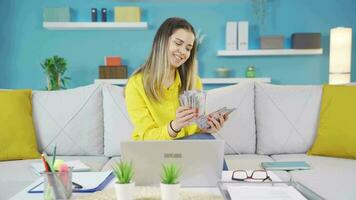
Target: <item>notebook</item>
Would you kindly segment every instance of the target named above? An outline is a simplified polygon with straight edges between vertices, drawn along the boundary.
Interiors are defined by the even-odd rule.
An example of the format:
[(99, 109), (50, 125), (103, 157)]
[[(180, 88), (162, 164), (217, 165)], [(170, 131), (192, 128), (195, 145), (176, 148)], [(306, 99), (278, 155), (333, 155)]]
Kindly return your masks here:
[[(78, 189), (73, 189), (73, 192), (80, 193), (90, 193), (98, 191), (100, 191), (106, 187), (111, 181), (115, 176), (112, 172), (113, 171), (109, 171), (105, 172), (76, 172), (72, 173), (72, 181), (81, 185), (84, 188)], [(43, 177), (41, 177), (41, 179), (40, 183), (35, 186), (28, 191), (28, 193), (43, 193)]]
[[(80, 172), (89, 171), (91, 170), (90, 167), (85, 164), (79, 160), (74, 160), (72, 161), (65, 161), (65, 163), (69, 166), (67, 167), (72, 167), (74, 172)], [(31, 169), (38, 175), (40, 175), (41, 172), (42, 174), (45, 170), (43, 163), (44, 162), (39, 162), (37, 163), (32, 163), (31, 165)]]
[(294, 170), (309, 169), (311, 168), (309, 164), (304, 161), (287, 161), (285, 162), (262, 162), (261, 165), (265, 170)]

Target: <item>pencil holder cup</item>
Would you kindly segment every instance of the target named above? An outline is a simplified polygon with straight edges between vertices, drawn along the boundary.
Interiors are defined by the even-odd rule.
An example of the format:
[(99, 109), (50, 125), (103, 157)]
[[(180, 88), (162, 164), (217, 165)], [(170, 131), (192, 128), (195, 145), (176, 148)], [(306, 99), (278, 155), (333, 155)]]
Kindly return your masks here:
[(66, 200), (70, 198), (72, 194), (72, 170), (67, 170), (69, 171), (61, 172), (45, 172), (43, 173), (44, 179), (44, 199), (47, 200)]

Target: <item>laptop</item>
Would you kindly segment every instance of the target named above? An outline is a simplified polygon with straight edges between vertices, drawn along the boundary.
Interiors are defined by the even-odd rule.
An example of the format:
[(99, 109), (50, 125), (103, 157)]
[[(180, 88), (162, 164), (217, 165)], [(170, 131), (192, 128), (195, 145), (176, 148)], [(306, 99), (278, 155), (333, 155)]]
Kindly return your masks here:
[(181, 175), (179, 180), (182, 187), (217, 187), (217, 180), (221, 180), (223, 166), (224, 146), (224, 140), (173, 140), (171, 141), (131, 141), (121, 142), (121, 150), (123, 160), (132, 161), (134, 166), (134, 175), (133, 179), (137, 185), (145, 186), (146, 185), (159, 185), (161, 181), (162, 164), (173, 163), (177, 164), (181, 170)]

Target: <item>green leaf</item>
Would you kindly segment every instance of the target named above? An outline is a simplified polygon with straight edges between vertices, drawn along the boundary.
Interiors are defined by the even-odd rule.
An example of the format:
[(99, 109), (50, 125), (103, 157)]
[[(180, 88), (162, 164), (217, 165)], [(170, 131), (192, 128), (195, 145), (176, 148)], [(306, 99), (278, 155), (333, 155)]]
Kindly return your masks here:
[(119, 162), (115, 162), (115, 163), (112, 167), (115, 175), (118, 181), (118, 183), (123, 184), (127, 184), (131, 182), (134, 173), (133, 170), (133, 166), (132, 162), (129, 162), (120, 160)]
[(177, 165), (173, 164), (163, 164), (162, 167), (162, 172), (161, 177), (162, 183), (167, 184), (174, 184), (178, 183), (178, 179), (181, 173), (181, 171), (179, 167)]
[(65, 81), (72, 80), (68, 77), (66, 77), (62, 78), (67, 69), (67, 63), (64, 58), (63, 58), (56, 55), (52, 57), (50, 57), (45, 59), (43, 63), (41, 63), (41, 66), (48, 78), (48, 84), (47, 88), (51, 90), (65, 89), (67, 87), (65, 87), (67, 82)]

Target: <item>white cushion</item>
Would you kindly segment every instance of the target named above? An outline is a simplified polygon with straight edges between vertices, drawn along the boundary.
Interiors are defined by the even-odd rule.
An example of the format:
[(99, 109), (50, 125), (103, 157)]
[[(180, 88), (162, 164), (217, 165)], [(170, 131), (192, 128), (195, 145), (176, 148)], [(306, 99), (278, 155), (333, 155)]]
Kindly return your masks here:
[(229, 120), (225, 123), (223, 128), (216, 134), (212, 134), (217, 138), (225, 140), (225, 154), (248, 153), (255, 153), (255, 146), (256, 142), (255, 127), (254, 104), (254, 83), (248, 81), (238, 84), (219, 88), (210, 90), (207, 93), (206, 108), (207, 106), (207, 114), (221, 108), (225, 106), (230, 107), (235, 107), (237, 108), (234, 112), (229, 115)]
[(356, 183), (356, 160), (350, 159), (335, 158), (331, 157), (315, 156), (310, 156), (303, 154), (290, 154), (286, 155), (273, 155), (272, 158), (277, 161), (305, 161), (312, 166), (310, 170), (296, 170), (288, 172), (291, 174), (293, 180), (301, 183), (315, 192), (321, 196), (326, 199), (348, 200), (352, 200), (356, 199), (356, 189), (355, 191)]
[(104, 145), (105, 143), (104, 154), (107, 156), (116, 156), (121, 155), (121, 150), (120, 141), (126, 141), (131, 140), (131, 135), (133, 131), (133, 126), (130, 121), (126, 108), (125, 100), (124, 95), (124, 88), (117, 86), (113, 85), (105, 84), (103, 88), (104, 115)]
[(282, 86), (260, 83), (256, 83), (255, 99), (257, 138), (257, 153), (262, 154), (300, 153), (305, 153), (311, 146), (314, 140), (317, 129), (319, 112), (322, 92), (322, 86)]
[(88, 86), (72, 89), (57, 91), (33, 91), (33, 117), (37, 135), (37, 139), (40, 150), (52, 154), (54, 145), (57, 145), (57, 151), (58, 155), (99, 155), (103, 154), (103, 121), (102, 96), (101, 85), (90, 85)]

